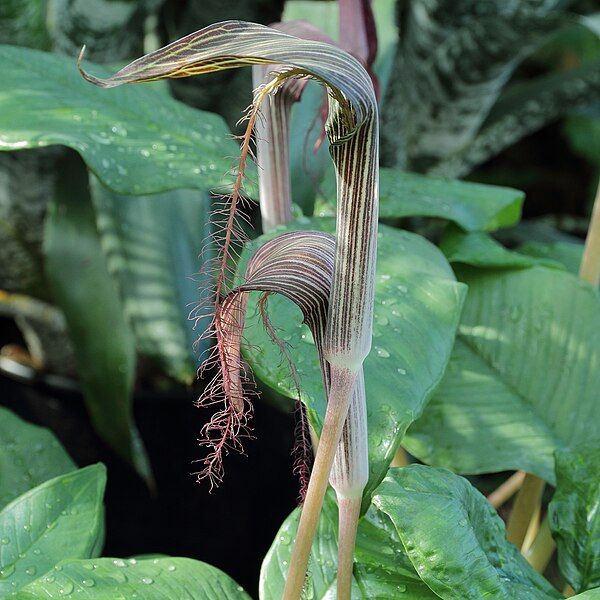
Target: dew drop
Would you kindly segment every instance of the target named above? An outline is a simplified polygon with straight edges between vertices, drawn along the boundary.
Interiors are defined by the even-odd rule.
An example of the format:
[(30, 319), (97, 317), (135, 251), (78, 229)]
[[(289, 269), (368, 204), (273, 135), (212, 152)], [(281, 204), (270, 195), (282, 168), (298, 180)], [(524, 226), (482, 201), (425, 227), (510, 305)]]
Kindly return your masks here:
[(14, 564), (10, 564), (0, 570), (0, 579), (5, 579), (9, 577), (13, 574), (15, 570), (15, 566)]
[(1, 544), (6, 545), (10, 543), (10, 539), (7, 537), (3, 537), (0, 541)]
[(36, 567), (35, 566), (31, 566), (25, 569), (25, 573), (30, 576), (31, 576), (35, 575), (36, 571)]
[(74, 590), (74, 586), (70, 581), (66, 581), (62, 586), (58, 592), (62, 595), (70, 595), (73, 591)]
[(382, 358), (388, 358), (390, 357), (390, 353), (385, 349), (381, 347), (376, 347), (376, 355)]
[(154, 581), (153, 579), (148, 577), (145, 577), (141, 579), (141, 582), (147, 585), (150, 585), (154, 583)]
[(90, 579), (83, 579), (82, 581), (82, 585), (86, 587), (92, 587), (95, 585), (95, 581), (93, 579), (89, 578)]
[(399, 367), (398, 366), (397, 371), (400, 375), (406, 375), (407, 371), (405, 369)]
[(170, 565), (167, 567), (167, 571), (172, 572), (176, 570), (176, 569), (175, 565)]

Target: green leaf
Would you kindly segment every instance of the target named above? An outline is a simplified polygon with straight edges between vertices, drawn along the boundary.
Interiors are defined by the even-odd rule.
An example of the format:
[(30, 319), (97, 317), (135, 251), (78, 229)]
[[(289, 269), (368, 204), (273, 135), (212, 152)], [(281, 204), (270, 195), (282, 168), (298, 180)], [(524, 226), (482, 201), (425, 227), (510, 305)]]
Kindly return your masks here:
[(527, 268), (539, 265), (562, 269), (561, 263), (548, 259), (532, 257), (507, 249), (485, 232), (464, 232), (453, 226), (448, 226), (440, 243), (440, 248), (450, 263), (461, 263), (477, 267), (494, 268)]
[(582, 593), (572, 597), (572, 600), (600, 600), (600, 588), (596, 588)]
[(423, 581), (439, 596), (445, 600), (479, 600), (483, 598), (503, 600), (521, 598), (545, 600), (563, 597), (548, 582), (529, 565), (514, 546), (506, 540), (504, 523), (484, 497), (464, 479), (445, 470), (418, 465), (413, 465), (399, 469), (392, 469), (374, 495), (374, 504), (389, 517), (414, 567)]
[(463, 274), (469, 290), (455, 347), (445, 376), (423, 416), (411, 429), (405, 440), (406, 447), (422, 461), (463, 473), (482, 473), (521, 468), (554, 483), (554, 451), (575, 442), (596, 439), (600, 412), (596, 391), (600, 388), (600, 370), (595, 367), (600, 359), (600, 296), (592, 287), (566, 272), (536, 267), (531, 269), (508, 272), (467, 271)]
[(69, 56), (75, 56), (84, 44), (89, 48), (90, 54), (95, 60), (106, 61), (113, 61), (127, 58), (143, 51), (144, 31), (144, 22), (148, 15), (153, 14), (165, 0), (122, 0), (118, 2), (111, 0), (96, 0), (92, 3), (75, 0), (45, 0), (51, 5), (49, 21), (54, 50)]
[[(151, 87), (127, 86), (118, 89), (102, 90), (88, 84), (78, 73), (74, 58), (66, 58), (24, 48), (0, 46), (0, 78), (10, 93), (0, 95), (0, 150), (14, 150), (58, 144), (68, 146), (79, 152), (89, 167), (106, 186), (122, 194), (149, 194), (178, 188), (213, 189), (227, 182), (225, 174), (231, 166), (231, 160), (238, 152), (237, 144), (227, 138), (228, 130), (220, 117), (190, 108)], [(98, 67), (93, 67), (95, 73), (108, 73)]]
[(56, 196), (50, 204), (46, 225), (44, 245), (47, 278), (57, 304), (64, 311), (71, 339), (76, 351), (77, 369), (86, 404), (96, 431), (125, 459), (132, 463), (143, 477), (151, 479), (150, 470), (144, 450), (133, 422), (132, 395), (135, 366), (135, 340), (125, 317), (115, 284), (108, 271), (97, 232), (84, 169), (76, 169), (63, 165), (63, 176), (57, 187)]
[(49, 570), (61, 560), (71, 558), (88, 558), (93, 557), (103, 539), (104, 517), (102, 501), (106, 478), (104, 465), (97, 464), (50, 480), (27, 492), (5, 507), (0, 514), (0, 596), (5, 597)]
[(418, 171), (435, 161), (450, 156), (469, 144), (480, 128), (509, 78), (518, 66), (565, 19), (558, 1), (541, 3), (530, 0), (511, 5), (501, 1), (490, 1), (482, 5), (473, 0), (464, 2), (431, 2), (424, 0), (414, 0), (407, 5), (402, 15), (402, 37), (383, 111), (383, 154), (388, 164), (402, 165), (403, 160)]
[(101, 558), (103, 559), (66, 561), (61, 563), (52, 571), (29, 584), (14, 596), (15, 600), (59, 599), (72, 596), (84, 598), (88, 600), (130, 600), (136, 598), (147, 600), (251, 600), (247, 593), (228, 576), (216, 568), (201, 562), (185, 558), (160, 558), (148, 560)]
[[(398, 218), (416, 216), (436, 217), (452, 221), (467, 231), (490, 231), (513, 225), (519, 221), (525, 193), (511, 188), (454, 180), (438, 179), (395, 169), (381, 168), (380, 173), (380, 218)], [(329, 176), (322, 185), (324, 199), (335, 198), (335, 180)]]
[(91, 188), (102, 247), (107, 258), (108, 270), (117, 282), (126, 316), (134, 332), (138, 351), (145, 356), (155, 359), (168, 374), (180, 381), (189, 384), (196, 376), (196, 362), (192, 353), (192, 347), (203, 327), (194, 332), (188, 314), (199, 296), (198, 287), (210, 285), (205, 274), (200, 282), (194, 276), (201, 268), (199, 254), (210, 233), (209, 222), (210, 199), (207, 194), (192, 190), (179, 190), (151, 196), (124, 197), (109, 191), (93, 177)]
[(576, 591), (583, 591), (600, 586), (600, 439), (594, 443), (585, 443), (556, 451), (556, 473), (557, 485), (555, 494), (549, 506), (549, 523), (558, 548), (558, 558), (561, 572)]
[[(438, 597), (420, 579), (408, 558), (394, 528), (385, 514), (372, 506), (359, 522), (355, 552), (353, 599), (390, 599), (400, 597), (410, 600), (434, 600)], [(332, 493), (328, 493), (325, 499), (311, 553), (310, 576), (307, 597), (316, 600), (323, 600), (334, 597), (336, 583), (337, 561), (338, 510)], [(300, 512), (297, 508), (284, 522), (276, 535), (273, 543), (263, 562), (260, 579), (259, 596), (261, 600), (277, 600), (281, 598), (298, 524)]]
[(561, 71), (513, 86), (497, 103), (484, 126), (473, 141), (465, 145), (457, 152), (438, 164), (428, 172), (432, 175), (450, 177), (460, 177), (470, 172), (475, 166), (484, 162), (512, 144), (566, 113), (585, 108), (600, 100), (600, 60), (596, 60), (565, 72)]
[(3, 0), (0, 4), (0, 43), (7, 43), (34, 47), (41, 49), (50, 49), (51, 42), (46, 24), (48, 0)]
[(50, 430), (28, 423), (24, 421), (7, 409), (0, 407), (0, 508), (18, 496), (45, 481), (64, 473), (74, 470), (76, 466)]
[(575, 151), (593, 164), (600, 166), (600, 119), (593, 119), (582, 116), (572, 116), (565, 122), (565, 132), (571, 145)]
[[(379, 229), (373, 348), (364, 364), (368, 406), (370, 478), (365, 494), (366, 498), (382, 479), (406, 429), (421, 413), (426, 403), (442, 376), (450, 353), (466, 287), (456, 282), (449, 266), (437, 248), (420, 236), (381, 225)], [(309, 331), (302, 323), (302, 316), (293, 304), (278, 295), (269, 300), (269, 315), (280, 336), (289, 346), (290, 355), (297, 369), (309, 418), (316, 430), (320, 431), (325, 408), (325, 400), (317, 354)], [(256, 376), (265, 383), (288, 397), (295, 398), (295, 389), (286, 364), (282, 363), (280, 349), (272, 343), (253, 307), (250, 303), (245, 336), (249, 343), (244, 353)], [(290, 228), (317, 229), (332, 232), (336, 224), (330, 219), (307, 219), (293, 224)], [(267, 237), (263, 236), (245, 248), (244, 257), (248, 257)]]
[(578, 275), (583, 253), (584, 244), (579, 243), (560, 242), (544, 243), (534, 242), (528, 241), (518, 247), (519, 254), (523, 254), (534, 257), (555, 261), (563, 265), (568, 272)]

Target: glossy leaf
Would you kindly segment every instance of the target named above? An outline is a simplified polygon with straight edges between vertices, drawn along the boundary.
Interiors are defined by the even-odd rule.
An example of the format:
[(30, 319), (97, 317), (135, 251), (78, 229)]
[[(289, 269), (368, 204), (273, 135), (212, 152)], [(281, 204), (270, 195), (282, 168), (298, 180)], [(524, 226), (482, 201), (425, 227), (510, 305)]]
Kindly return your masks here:
[(551, 242), (545, 243), (528, 241), (517, 248), (519, 254), (558, 262), (563, 265), (566, 270), (576, 275), (578, 274), (584, 247), (582, 243), (556, 242)]
[(54, 477), (74, 470), (76, 466), (50, 430), (26, 422), (7, 409), (0, 407), (0, 508), (21, 494)]
[(600, 600), (600, 588), (596, 588), (576, 595), (571, 598), (574, 600)]
[(549, 507), (549, 523), (558, 548), (558, 558), (561, 572), (576, 592), (600, 587), (600, 439), (593, 443), (582, 444), (558, 450), (556, 454), (556, 468), (557, 488)]
[(414, 567), (423, 581), (440, 597), (446, 600), (466, 600), (523, 598), (544, 600), (563, 597), (551, 585), (526, 562), (514, 545), (506, 540), (504, 523), (484, 497), (466, 480), (445, 470), (418, 465), (391, 470), (373, 497), (374, 504), (389, 517)]
[(440, 243), (440, 248), (450, 263), (457, 263), (466, 264), (477, 267), (494, 268), (527, 268), (538, 265), (562, 269), (561, 263), (548, 259), (523, 255), (518, 252), (507, 249), (485, 232), (463, 232), (456, 227), (449, 226), (446, 230)]
[(63, 164), (63, 179), (57, 188), (56, 196), (49, 208), (44, 241), (46, 274), (56, 302), (65, 315), (70, 336), (76, 352), (77, 369), (86, 404), (96, 430), (123, 458), (135, 466), (140, 474), (147, 479), (151, 478), (148, 462), (133, 421), (132, 396), (136, 357), (134, 336), (124, 316), (123, 307), (114, 282), (109, 274), (98, 236), (85, 173)]
[(390, 164), (401, 164), (404, 157), (410, 165), (422, 167), (457, 152), (473, 139), (515, 69), (562, 22), (560, 0), (541, 2), (528, 0), (514, 4), (491, 0), (483, 5), (472, 0), (464, 2), (413, 0), (407, 6), (402, 18), (402, 32), (400, 49), (396, 57), (392, 79), (384, 105), (384, 148)]
[(405, 440), (408, 450), (423, 461), (462, 473), (479, 473), (517, 469), (533, 473), (554, 483), (554, 451), (575, 442), (596, 439), (600, 413), (596, 392), (600, 387), (600, 370), (594, 367), (600, 359), (600, 297), (593, 288), (566, 272), (536, 267), (517, 271), (465, 271), (463, 280), (469, 284), (469, 290), (454, 351), (444, 379), (422, 417), (411, 429)]
[[(421, 236), (380, 225), (379, 234), (373, 347), (364, 365), (368, 404), (370, 479), (366, 493), (367, 497), (384, 475), (406, 429), (419, 415), (442, 375), (453, 343), (455, 329), (461, 309), (465, 288), (455, 281), (453, 274), (440, 252)], [(302, 315), (291, 303), (274, 295), (269, 301), (269, 316), (281, 337), (289, 346), (290, 355), (297, 368), (303, 396), (311, 423), (320, 431), (325, 405), (321, 374), (315, 348), (309, 331), (302, 323)], [(244, 353), (256, 376), (266, 384), (289, 397), (295, 397), (295, 387), (277, 346), (273, 344), (261, 324), (257, 313), (250, 304), (245, 335), (249, 343)], [(296, 222), (292, 228), (319, 229), (332, 232), (334, 222), (325, 218)], [(263, 236), (245, 248), (244, 256), (248, 257), (267, 237)]]
[(145, 356), (155, 359), (167, 373), (182, 382), (190, 384), (195, 377), (197, 367), (195, 357), (203, 349), (191, 349), (202, 330), (202, 323), (196, 332), (187, 316), (199, 297), (198, 287), (209, 284), (205, 276), (197, 276), (209, 255), (200, 256), (209, 234), (209, 220), (210, 200), (206, 193), (192, 190), (179, 190), (156, 195), (127, 197), (109, 191), (94, 178), (91, 186), (101, 244), (107, 258), (108, 270), (117, 282), (125, 313), (134, 333), (138, 351)]
[(600, 59), (565, 72), (560, 71), (515, 86), (500, 99), (484, 126), (472, 142), (463, 146), (460, 150), (428, 171), (432, 175), (448, 177), (460, 177), (470, 172), (475, 166), (484, 162), (512, 144), (566, 113), (585, 108), (597, 101), (600, 97)]
[(41, 49), (49, 49), (51, 44), (49, 33), (46, 24), (48, 2), (43, 0), (3, 0), (0, 4), (0, 44), (6, 43), (33, 47)]
[[(393, 599), (400, 597), (409, 600), (434, 600), (438, 598), (419, 577), (404, 551), (401, 541), (386, 515), (372, 506), (359, 523), (355, 553), (353, 592), (352, 600)], [(336, 588), (338, 511), (333, 494), (328, 494), (325, 500), (311, 554), (310, 575), (307, 597), (317, 600), (324, 600), (334, 597)], [(285, 579), (300, 514), (297, 508), (283, 523), (262, 565), (259, 588), (260, 600), (280, 600)]]
[[(90, 168), (106, 186), (122, 194), (149, 194), (178, 188), (209, 189), (217, 188), (226, 181), (225, 174), (231, 166), (231, 158), (237, 154), (237, 144), (227, 137), (229, 132), (220, 117), (190, 108), (151, 87), (129, 86), (107, 91), (91, 86), (82, 79), (77, 70), (74, 58), (66, 58), (24, 48), (0, 46), (0, 78), (10, 94), (0, 94), (0, 150), (14, 150), (58, 144), (68, 146), (79, 152)], [(99, 67), (94, 67), (94, 72), (105, 72)]]
[(126, 0), (118, 2), (111, 0), (96, 0), (92, 3), (75, 0), (45, 0), (49, 7), (50, 32), (54, 50), (68, 56), (75, 56), (83, 44), (88, 45), (92, 58), (104, 62), (115, 61), (125, 59), (143, 49), (144, 35), (144, 21), (160, 7), (164, 0)]
[(66, 561), (59, 564), (54, 570), (32, 582), (15, 595), (15, 600), (60, 599), (73, 596), (93, 600), (127, 600), (138, 598), (145, 600), (250, 600), (249, 596), (233, 580), (220, 570), (207, 564), (187, 558), (158, 558), (145, 560), (101, 558), (103, 559)]
[(104, 526), (103, 497), (106, 478), (104, 465), (97, 464), (50, 480), (27, 492), (5, 507), (0, 514), (0, 594), (3, 598), (40, 576), (62, 560), (69, 558), (89, 558), (95, 556), (102, 542)]
[[(398, 218), (416, 216), (436, 217), (452, 221), (467, 231), (491, 231), (513, 225), (519, 221), (525, 193), (511, 188), (452, 180), (438, 179), (395, 169), (381, 168), (380, 173), (380, 218)], [(322, 183), (322, 193), (327, 202), (335, 197), (333, 180), (330, 176)]]

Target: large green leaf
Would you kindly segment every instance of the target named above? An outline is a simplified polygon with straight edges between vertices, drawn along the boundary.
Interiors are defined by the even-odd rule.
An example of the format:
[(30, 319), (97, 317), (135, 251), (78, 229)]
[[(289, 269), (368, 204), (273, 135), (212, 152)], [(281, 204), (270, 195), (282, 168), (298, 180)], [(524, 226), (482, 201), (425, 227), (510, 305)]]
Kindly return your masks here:
[(88, 410), (97, 431), (124, 459), (132, 463), (145, 478), (151, 478), (146, 456), (133, 421), (132, 396), (135, 368), (135, 340), (124, 315), (123, 307), (114, 282), (109, 274), (98, 236), (85, 171), (68, 162), (63, 167), (64, 171), (49, 209), (44, 242), (46, 274), (56, 302), (64, 312), (70, 336), (76, 351), (77, 369)]
[(453, 180), (437, 179), (395, 169), (382, 168), (380, 172), (380, 217), (389, 218), (412, 216), (426, 216), (443, 218), (454, 222), (467, 231), (483, 230), (491, 231), (517, 223), (520, 219), (524, 193), (511, 188)]
[(596, 588), (572, 597), (572, 600), (600, 600), (600, 588)]
[(560, 0), (545, 1), (526, 0), (513, 4), (497, 0), (491, 0), (483, 4), (474, 0), (459, 2), (451, 0), (412, 0), (402, 13), (402, 36), (383, 110), (383, 154), (388, 164), (400, 165), (404, 162), (418, 171), (435, 161), (457, 152), (472, 140), (513, 72), (518, 66), (562, 20), (558, 11)]
[(506, 540), (504, 523), (484, 497), (468, 481), (445, 470), (418, 465), (413, 465), (400, 469), (392, 469), (374, 495), (374, 504), (389, 517), (414, 567), (423, 581), (439, 596), (445, 600), (480, 600), (484, 598), (503, 600), (522, 598), (545, 600), (563, 597), (548, 582), (529, 565), (514, 546)]
[(599, 438), (597, 424), (600, 419), (600, 405), (597, 401), (597, 391), (600, 387), (600, 370), (595, 367), (600, 362), (600, 298), (597, 291), (571, 274), (557, 270), (536, 267), (517, 271), (468, 271), (463, 274), (469, 290), (455, 347), (446, 375), (421, 419), (411, 428), (405, 440), (408, 449), (423, 461), (464, 473), (477, 473), (517, 469), (534, 473), (550, 482), (554, 481), (554, 451), (575, 442)]
[[(205, 274), (200, 281), (197, 275), (201, 268), (199, 255), (210, 233), (209, 220), (210, 200), (205, 193), (192, 190), (179, 190), (151, 196), (124, 197), (109, 191), (94, 178), (91, 185), (99, 232), (109, 271), (117, 281), (125, 313), (132, 327), (139, 352), (156, 360), (168, 374), (185, 383), (191, 383), (195, 377), (197, 365), (192, 353), (192, 347), (203, 327), (195, 332), (188, 315), (199, 296), (198, 287), (210, 285)], [(203, 255), (203, 261), (211, 257)]]
[(25, 587), (14, 596), (15, 600), (59, 599), (72, 596), (93, 600), (129, 600), (137, 598), (141, 600), (251, 600), (247, 593), (228, 576), (216, 568), (201, 562), (185, 558), (159, 558), (148, 560), (101, 558), (103, 559), (65, 561), (57, 565), (54, 570), (39, 578)]
[(600, 60), (596, 60), (565, 72), (561, 71), (525, 82), (514, 86), (500, 99), (481, 130), (472, 142), (466, 144), (457, 152), (428, 171), (431, 175), (450, 177), (461, 177), (470, 172), (475, 166), (484, 162), (524, 137), (565, 114), (592, 105), (600, 100)]
[[(355, 553), (353, 599), (391, 599), (399, 597), (409, 600), (434, 600), (438, 598), (419, 577), (407, 556), (395, 530), (387, 516), (372, 505), (359, 523)], [(334, 597), (336, 582), (337, 558), (338, 511), (333, 494), (329, 493), (325, 499), (317, 531), (311, 552), (310, 577), (306, 596), (314, 600), (323, 600)], [(285, 520), (277, 534), (272, 545), (263, 562), (260, 579), (259, 594), (261, 600), (277, 600), (281, 598), (298, 524), (300, 512), (298, 508)]]
[(0, 407), (0, 508), (21, 494), (51, 478), (74, 470), (76, 466), (55, 437), (48, 429), (36, 426), (24, 421), (7, 409)]
[(454, 226), (449, 226), (446, 230), (440, 243), (440, 248), (450, 263), (461, 263), (477, 267), (494, 268), (528, 268), (536, 265), (540, 265), (562, 269), (562, 264), (553, 260), (524, 255), (506, 248), (485, 232), (478, 231), (474, 232), (464, 232)]
[(559, 566), (563, 575), (576, 591), (583, 591), (600, 586), (600, 442), (579, 444), (570, 448), (558, 450), (556, 454), (556, 470), (557, 488), (549, 507), (549, 521), (558, 549)]
[[(452, 221), (467, 231), (490, 231), (513, 225), (519, 221), (525, 193), (511, 188), (454, 180), (438, 179), (396, 169), (381, 168), (380, 173), (380, 218), (398, 218), (416, 216), (436, 217)], [(327, 177), (322, 184), (322, 194), (326, 202), (335, 197), (335, 182), (333, 177)], [(331, 211), (331, 207), (320, 207), (320, 212)]]
[(9, 43), (17, 45), (31, 46), (41, 49), (50, 49), (51, 42), (46, 24), (48, 0), (3, 0), (0, 4), (0, 43)]
[(90, 558), (96, 554), (102, 541), (104, 528), (103, 495), (106, 479), (104, 465), (97, 464), (50, 480), (27, 492), (5, 507), (0, 514), (0, 597), (5, 597), (50, 569), (60, 561), (69, 558)]
[(49, 16), (49, 28), (54, 50), (73, 57), (84, 44), (88, 47), (92, 58), (103, 62), (125, 59), (143, 51), (144, 33), (144, 23), (147, 16), (154, 13), (165, 0), (96, 0), (92, 3), (75, 0), (47, 0)]
[(568, 272), (578, 275), (583, 253), (584, 245), (580, 243), (558, 242), (560, 241), (544, 243), (528, 241), (518, 247), (518, 253), (534, 257), (555, 261), (563, 265)]
[[(151, 87), (130, 86), (109, 90), (102, 90), (84, 81), (77, 71), (74, 58), (66, 58), (24, 48), (0, 46), (0, 79), (8, 93), (0, 95), (0, 150), (14, 150), (58, 144), (68, 146), (80, 153), (90, 168), (109, 188), (124, 194), (145, 194), (180, 188), (213, 189), (226, 182), (225, 174), (237, 152), (237, 145), (227, 137), (227, 128), (219, 116), (190, 108)], [(107, 74), (101, 68), (92, 66), (94, 73)]]
[[(368, 406), (370, 477), (366, 495), (381, 481), (406, 429), (419, 415), (442, 376), (450, 353), (466, 287), (456, 282), (449, 266), (437, 248), (420, 236), (381, 225), (378, 236), (378, 253), (373, 348), (364, 364)], [(269, 303), (269, 314), (282, 339), (288, 343), (291, 357), (297, 368), (303, 396), (312, 425), (320, 432), (325, 406), (325, 400), (317, 354), (309, 330), (303, 325), (301, 313), (288, 301), (276, 295)], [(295, 387), (279, 348), (271, 342), (251, 305), (245, 335), (249, 343), (245, 355), (257, 377), (278, 391), (290, 397), (295, 397)], [(327, 219), (313, 219), (295, 223), (292, 227), (333, 231), (334, 221)], [(248, 246), (243, 253), (246, 257), (267, 238), (263, 236)]]

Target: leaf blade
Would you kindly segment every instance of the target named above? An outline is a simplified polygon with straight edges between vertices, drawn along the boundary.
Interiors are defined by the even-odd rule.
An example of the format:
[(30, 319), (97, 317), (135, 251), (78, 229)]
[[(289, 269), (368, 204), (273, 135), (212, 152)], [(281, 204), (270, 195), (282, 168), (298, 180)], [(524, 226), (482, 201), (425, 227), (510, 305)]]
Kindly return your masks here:
[(0, 535), (4, 541), (0, 561), (0, 594), (9, 594), (30, 582), (65, 558), (87, 558), (93, 556), (103, 536), (104, 518), (102, 499), (107, 475), (103, 465), (97, 464), (50, 480), (17, 498), (0, 512)]

